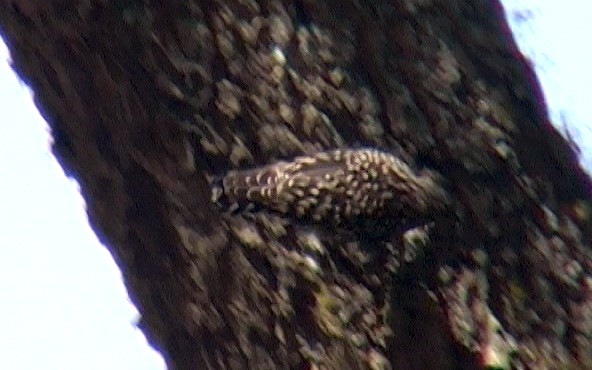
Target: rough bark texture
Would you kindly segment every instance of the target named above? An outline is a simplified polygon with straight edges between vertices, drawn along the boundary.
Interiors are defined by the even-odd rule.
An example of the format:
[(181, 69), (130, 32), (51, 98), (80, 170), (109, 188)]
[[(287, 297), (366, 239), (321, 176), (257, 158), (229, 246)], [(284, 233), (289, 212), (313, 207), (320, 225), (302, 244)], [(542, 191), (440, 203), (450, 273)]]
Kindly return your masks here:
[[(142, 315), (141, 327), (172, 369), (467, 369), (489, 367), (547, 369), (592, 368), (592, 273), (589, 181), (576, 167), (571, 148), (550, 128), (536, 80), (510, 38), (498, 3), (484, 0), (310, 0), (62, 1), (0, 0), (0, 29), (11, 52), (16, 72), (34, 89), (36, 103), (52, 129), (55, 153), (67, 174), (78, 180), (87, 205), (90, 222), (121, 268), (128, 291)], [(435, 173), (450, 202), (449, 208), (421, 214), (403, 211), (382, 219), (360, 217), (344, 225), (300, 219), (262, 207), (231, 212), (212, 201), (211, 184), (235, 169), (255, 168), (328, 149), (374, 147), (394, 154), (416, 171)]]

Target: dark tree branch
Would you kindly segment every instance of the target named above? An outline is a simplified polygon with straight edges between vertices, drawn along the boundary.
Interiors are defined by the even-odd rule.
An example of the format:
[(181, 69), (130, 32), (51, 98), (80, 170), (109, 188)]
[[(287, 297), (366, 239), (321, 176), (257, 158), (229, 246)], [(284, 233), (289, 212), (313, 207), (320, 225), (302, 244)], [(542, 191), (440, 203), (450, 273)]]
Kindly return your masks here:
[[(472, 0), (314, 1), (309, 0), (127, 1), (46, 1), (0, 0), (0, 30), (12, 54), (15, 70), (34, 90), (36, 103), (53, 131), (53, 150), (66, 172), (79, 181), (92, 226), (120, 266), (128, 291), (142, 315), (141, 328), (172, 369), (319, 368), (471, 369), (489, 366), (538, 368), (592, 368), (592, 284), (590, 180), (578, 169), (571, 147), (550, 127), (536, 78), (513, 44), (497, 1)], [(431, 199), (411, 194), (384, 217), (360, 216), (344, 224), (299, 218), (261, 201), (253, 208), (228, 212), (212, 201), (212, 185), (235, 169), (257, 168), (334, 148), (357, 149), (363, 147), (378, 148), (403, 161), (419, 178), (432, 174), (451, 204), (444, 208), (430, 207)], [(396, 188), (402, 198), (410, 188)], [(428, 212), (417, 212), (425, 201)]]

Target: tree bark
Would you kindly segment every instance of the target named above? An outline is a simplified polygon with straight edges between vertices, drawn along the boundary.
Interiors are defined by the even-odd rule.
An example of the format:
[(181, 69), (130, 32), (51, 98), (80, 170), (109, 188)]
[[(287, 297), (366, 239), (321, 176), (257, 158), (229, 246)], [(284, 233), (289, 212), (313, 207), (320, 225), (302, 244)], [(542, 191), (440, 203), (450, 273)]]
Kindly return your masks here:
[[(537, 79), (512, 40), (498, 1), (477, 0), (330, 0), (60, 1), (0, 0), (0, 27), (18, 74), (33, 89), (36, 103), (52, 130), (54, 152), (67, 174), (79, 181), (91, 224), (120, 267), (130, 296), (142, 315), (140, 326), (153, 346), (161, 351), (170, 369), (357, 369), (592, 368), (591, 180), (579, 170), (573, 149), (551, 128)], [(410, 206), (382, 217), (360, 217), (340, 223), (302, 218), (264, 206), (232, 211), (214, 201), (214, 185), (232, 170), (256, 168), (336, 148), (353, 149), (370, 147), (397, 157), (418, 175), (430, 173), (448, 200), (445, 209), (430, 207), (421, 215)]]

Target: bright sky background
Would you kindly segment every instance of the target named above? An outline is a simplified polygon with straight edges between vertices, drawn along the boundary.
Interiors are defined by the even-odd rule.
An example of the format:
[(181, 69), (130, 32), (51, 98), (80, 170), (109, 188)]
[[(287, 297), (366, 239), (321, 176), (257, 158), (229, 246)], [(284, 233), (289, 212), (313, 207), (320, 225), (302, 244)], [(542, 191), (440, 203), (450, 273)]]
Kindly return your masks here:
[(98, 241), (88, 224), (83, 202), (75, 182), (66, 178), (49, 149), (49, 137), (46, 124), (39, 114), (26, 87), (19, 82), (6, 61), (8, 54), (5, 44), (0, 43), (0, 303), (0, 369), (23, 370), (165, 370), (164, 361), (147, 343), (141, 331), (134, 327), (139, 314), (129, 301), (119, 271), (107, 250)]
[[(592, 0), (502, 0), (514, 34), (523, 53), (530, 57), (536, 68), (537, 73), (542, 84), (553, 122), (559, 127), (561, 132), (568, 132), (581, 150), (581, 162), (592, 174), (592, 96), (590, 92), (592, 85), (592, 44), (590, 40), (592, 33), (592, 24), (590, 16), (592, 12)], [(520, 16), (524, 16), (528, 18), (520, 21)]]
[[(160, 370), (165, 368), (162, 358), (148, 346), (142, 334), (134, 325), (138, 313), (128, 300), (118, 269), (107, 251), (98, 241), (88, 225), (83, 203), (75, 183), (67, 179), (49, 151), (50, 140), (46, 125), (33, 104), (28, 89), (19, 82), (8, 65), (8, 51), (0, 42), (0, 210), (0, 369), (23, 370)], [(592, 170), (592, 104), (589, 91), (592, 84), (592, 49), (590, 45), (592, 4), (589, 0), (505, 0), (504, 4), (524, 52), (532, 58), (544, 87), (553, 118), (564, 131), (568, 130), (582, 149), (582, 159)]]

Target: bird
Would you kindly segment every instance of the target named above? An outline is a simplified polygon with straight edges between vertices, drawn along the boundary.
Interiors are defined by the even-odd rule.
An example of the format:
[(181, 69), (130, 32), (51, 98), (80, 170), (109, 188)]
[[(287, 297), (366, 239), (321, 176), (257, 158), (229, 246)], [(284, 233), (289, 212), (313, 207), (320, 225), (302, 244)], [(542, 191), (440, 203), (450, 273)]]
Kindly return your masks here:
[(388, 152), (372, 148), (336, 149), (318, 152), (312, 155), (298, 156), (289, 161), (282, 161), (249, 169), (229, 171), (221, 180), (216, 199), (232, 205), (236, 209), (252, 206), (302, 218), (309, 218), (316, 222), (329, 221), (339, 223), (357, 218), (374, 219), (378, 218), (423, 215), (447, 208), (449, 201), (449, 197), (441, 182), (441, 177), (435, 171), (429, 170), (415, 171), (400, 158)]

